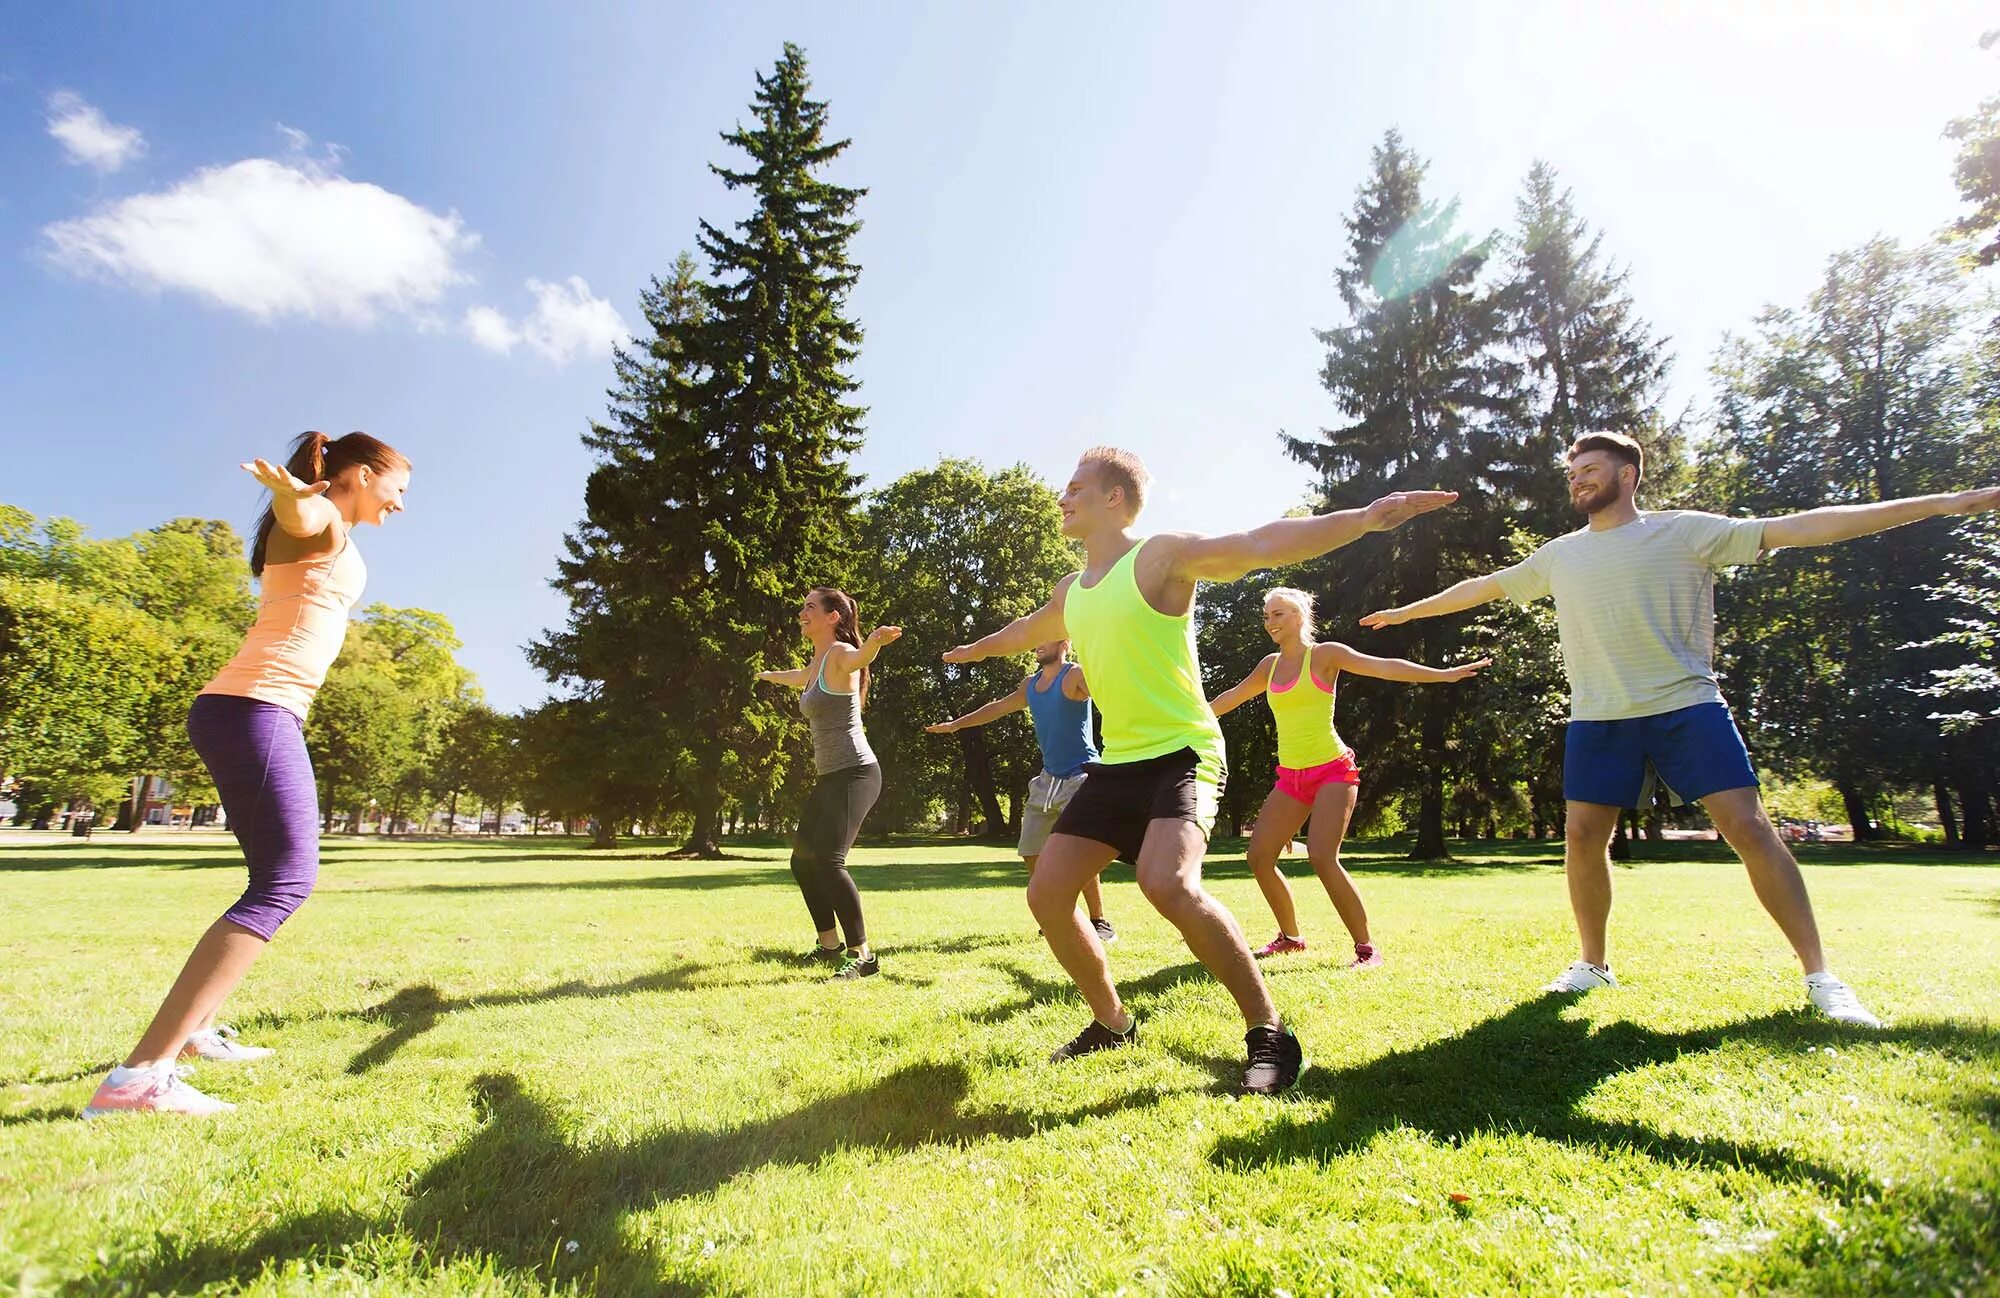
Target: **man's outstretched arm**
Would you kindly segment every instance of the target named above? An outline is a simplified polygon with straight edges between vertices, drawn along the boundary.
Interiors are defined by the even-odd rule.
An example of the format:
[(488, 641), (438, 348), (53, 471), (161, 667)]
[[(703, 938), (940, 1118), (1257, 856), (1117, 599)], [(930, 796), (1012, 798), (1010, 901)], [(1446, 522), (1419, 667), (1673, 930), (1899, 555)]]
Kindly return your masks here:
[(1371, 629), (1380, 629), (1420, 618), (1435, 617), (1462, 611), (1500, 598), (1505, 594), (1496, 576), (1488, 575), (1466, 579), (1439, 593), (1407, 605), (1371, 613), (1360, 619), (1360, 624)]
[(1066, 593), (1075, 573), (1060, 580), (1049, 602), (1034, 612), (1017, 619), (1003, 628), (976, 641), (947, 650), (942, 656), (945, 662), (964, 663), (980, 661), (987, 658), (1026, 652), (1043, 643), (1065, 638), (1067, 634), (1063, 614)]
[(1253, 571), (1290, 565), (1327, 553), (1372, 532), (1390, 530), (1419, 515), (1447, 506), (1457, 499), (1456, 491), (1412, 491), (1385, 496), (1365, 507), (1300, 518), (1280, 519), (1243, 532), (1209, 537), (1191, 537), (1180, 547), (1176, 574), (1190, 581), (1234, 581)]
[(1002, 717), (1027, 708), (1026, 685), (1025, 679), (1014, 691), (998, 699), (993, 700), (962, 716), (947, 722), (931, 724), (924, 727), (928, 733), (947, 734), (961, 730), (985, 725)]
[(1857, 538), (1933, 517), (1985, 512), (2000, 508), (2000, 487), (1996, 487), (1862, 504), (1824, 507), (1766, 519), (1762, 536), (1763, 550), (1822, 545)]

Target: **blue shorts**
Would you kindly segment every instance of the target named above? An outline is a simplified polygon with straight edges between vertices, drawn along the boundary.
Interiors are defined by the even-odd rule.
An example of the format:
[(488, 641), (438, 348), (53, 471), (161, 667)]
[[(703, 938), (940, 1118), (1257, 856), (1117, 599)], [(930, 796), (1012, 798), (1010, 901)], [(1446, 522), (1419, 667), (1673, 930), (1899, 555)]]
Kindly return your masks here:
[(1650, 806), (1654, 778), (1664, 784), (1676, 805), (1694, 802), (1713, 793), (1760, 784), (1744, 743), (1726, 704), (1719, 701), (1695, 705), (1656, 715), (1608, 721), (1570, 721), (1567, 728), (1564, 764), (1564, 795), (1567, 800), (1626, 808)]

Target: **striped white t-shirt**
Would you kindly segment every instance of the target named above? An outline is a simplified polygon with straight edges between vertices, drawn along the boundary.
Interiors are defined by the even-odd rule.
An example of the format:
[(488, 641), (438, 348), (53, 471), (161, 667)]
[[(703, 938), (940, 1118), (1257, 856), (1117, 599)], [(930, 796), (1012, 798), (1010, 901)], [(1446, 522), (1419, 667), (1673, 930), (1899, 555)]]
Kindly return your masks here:
[(1572, 693), (1572, 720), (1614, 720), (1653, 715), (1723, 699), (1712, 665), (1714, 639), (1713, 574), (1722, 567), (1755, 562), (1761, 555), (1764, 522), (1691, 511), (1642, 511), (1634, 522), (1598, 532), (1586, 528), (1548, 541), (1522, 562), (1495, 574), (1504, 594), (1522, 605), (1553, 594), (1566, 670)]

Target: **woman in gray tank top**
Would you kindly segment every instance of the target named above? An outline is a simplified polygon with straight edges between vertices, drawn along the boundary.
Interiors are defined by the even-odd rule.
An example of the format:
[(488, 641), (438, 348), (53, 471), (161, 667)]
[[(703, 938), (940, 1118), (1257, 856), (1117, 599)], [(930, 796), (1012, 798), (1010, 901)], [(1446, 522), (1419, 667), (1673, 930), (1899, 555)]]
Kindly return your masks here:
[(819, 935), (811, 959), (839, 962), (833, 978), (846, 981), (876, 974), (880, 965), (867, 940), (858, 890), (846, 866), (846, 856), (881, 791), (881, 772), (860, 720), (869, 684), (869, 666), (883, 647), (901, 637), (901, 627), (880, 625), (863, 641), (858, 632), (858, 608), (851, 597), (836, 588), (817, 587), (807, 593), (799, 612), (799, 626), (813, 648), (812, 660), (802, 669), (760, 672), (757, 678), (801, 690), (800, 708), (810, 728), (817, 779), (802, 809), (790, 865)]

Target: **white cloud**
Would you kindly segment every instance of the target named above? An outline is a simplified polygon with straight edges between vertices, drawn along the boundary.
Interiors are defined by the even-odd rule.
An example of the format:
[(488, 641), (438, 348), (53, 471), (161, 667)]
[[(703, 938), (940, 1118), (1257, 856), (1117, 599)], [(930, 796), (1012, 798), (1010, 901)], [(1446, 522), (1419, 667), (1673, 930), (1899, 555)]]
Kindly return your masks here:
[(148, 291), (168, 289), (191, 293), (266, 321), (293, 316), (367, 326), (384, 313), (419, 318), (451, 287), (468, 279), (457, 259), (479, 243), (456, 213), (440, 215), (382, 187), (345, 178), (329, 163), (294, 156), (284, 161), (258, 157), (199, 171), (170, 188), (109, 203), (90, 215), (49, 225), (43, 231), (53, 263), (74, 273), (124, 282)]
[(466, 312), (463, 323), (466, 331), (481, 347), (505, 355), (522, 339), (520, 333), (499, 310), (487, 306), (475, 306)]
[(557, 284), (530, 278), (525, 285), (536, 300), (534, 310), (516, 325), (500, 311), (487, 305), (469, 308), (462, 322), (464, 330), (481, 346), (505, 355), (521, 342), (556, 365), (566, 364), (578, 356), (608, 355), (613, 345), (630, 337), (630, 330), (613, 305), (606, 299), (593, 295), (585, 279), (574, 275)]
[(51, 95), (47, 101), (49, 134), (62, 144), (71, 162), (90, 166), (105, 174), (113, 173), (145, 150), (145, 141), (139, 129), (110, 122), (94, 107), (72, 92), (64, 90)]

